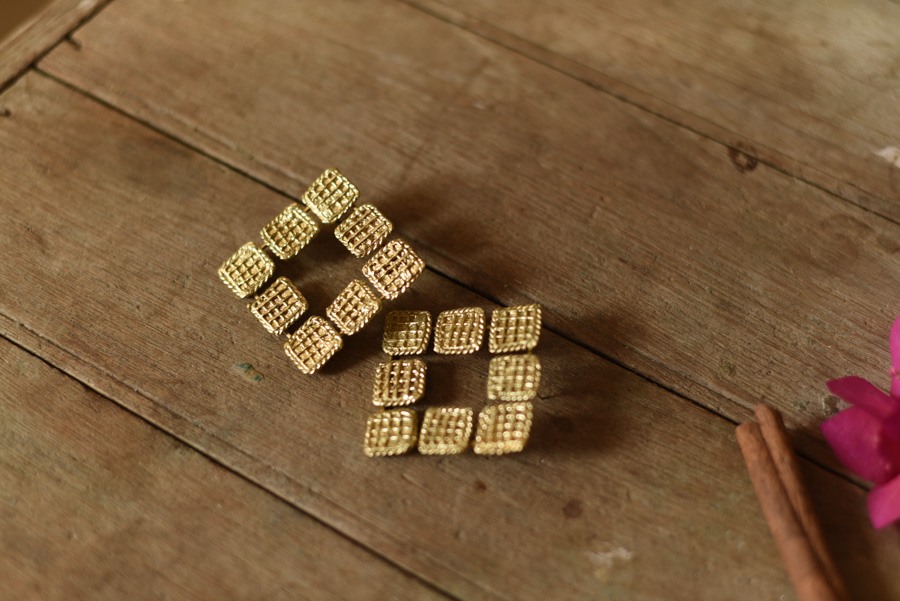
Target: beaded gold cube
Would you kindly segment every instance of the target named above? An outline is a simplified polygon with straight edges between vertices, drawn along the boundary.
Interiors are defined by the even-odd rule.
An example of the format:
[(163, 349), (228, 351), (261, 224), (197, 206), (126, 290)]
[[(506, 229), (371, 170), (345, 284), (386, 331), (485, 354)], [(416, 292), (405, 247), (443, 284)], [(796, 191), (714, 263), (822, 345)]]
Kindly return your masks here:
[(318, 218), (324, 223), (332, 223), (340, 218), (359, 196), (358, 189), (336, 169), (326, 169), (315, 181), (303, 195), (303, 201)]
[(264, 226), (260, 233), (262, 239), (277, 257), (283, 260), (287, 260), (294, 256), (310, 242), (319, 231), (319, 227), (315, 220), (298, 204), (292, 203), (270, 222)]
[(354, 256), (359, 258), (367, 256), (381, 245), (393, 229), (392, 224), (374, 205), (366, 204), (355, 208), (335, 228), (335, 236)]
[(423, 354), (427, 348), (431, 331), (431, 314), (427, 311), (403, 310), (389, 312), (386, 317), (382, 345), (384, 352), (391, 355), (404, 355)]
[(485, 319), (483, 309), (475, 307), (444, 311), (439, 314), (435, 325), (434, 348), (435, 352), (442, 354), (463, 354), (474, 353), (480, 349), (484, 336)]
[(384, 362), (377, 366), (373, 394), (373, 403), (377, 406), (399, 406), (412, 404), (424, 396), (427, 369), (424, 361), (417, 359), (404, 359)]
[(517, 401), (524, 401), (532, 399), (536, 395), (540, 383), (541, 365), (537, 356), (529, 354), (503, 355), (492, 358), (490, 362), (487, 386), (488, 400)]
[(528, 439), (532, 424), (533, 408), (531, 402), (503, 403), (486, 407), (479, 413), (474, 449), (475, 454), (492, 455), (497, 455), (522, 451)]
[(425, 263), (412, 249), (407, 243), (399, 239), (393, 239), (367, 261), (362, 270), (364, 274), (383, 298), (388, 299), (394, 299), (407, 290), (424, 269)]
[(423, 418), (418, 447), (420, 453), (428, 455), (440, 454), (445, 455), (462, 453), (468, 448), (473, 426), (473, 413), (471, 409), (459, 407), (432, 407), (427, 409)]
[(318, 316), (311, 316), (296, 332), (289, 337), (285, 345), (285, 351), (288, 356), (301, 371), (307, 374), (315, 373), (319, 369), (342, 347), (342, 339), (340, 335), (328, 321)]
[(250, 311), (263, 325), (268, 332), (275, 334), (281, 334), (301, 316), (308, 308), (308, 302), (290, 280), (284, 277), (280, 277), (275, 279), (271, 285), (252, 301), (249, 307)]
[(336, 297), (326, 310), (326, 314), (344, 335), (352, 335), (362, 329), (381, 308), (381, 302), (375, 294), (360, 280), (353, 280)]
[(271, 258), (253, 242), (248, 242), (242, 246), (219, 267), (218, 274), (221, 280), (239, 297), (244, 298), (256, 292), (274, 273), (275, 266)]
[(489, 352), (494, 353), (512, 352), (532, 349), (537, 345), (541, 329), (541, 306), (536, 304), (517, 306), (495, 309), (492, 314), (489, 337)]
[(418, 432), (417, 423), (417, 415), (415, 411), (401, 409), (375, 413), (369, 416), (367, 423), (364, 444), (364, 452), (368, 457), (399, 455), (406, 453), (415, 447)]

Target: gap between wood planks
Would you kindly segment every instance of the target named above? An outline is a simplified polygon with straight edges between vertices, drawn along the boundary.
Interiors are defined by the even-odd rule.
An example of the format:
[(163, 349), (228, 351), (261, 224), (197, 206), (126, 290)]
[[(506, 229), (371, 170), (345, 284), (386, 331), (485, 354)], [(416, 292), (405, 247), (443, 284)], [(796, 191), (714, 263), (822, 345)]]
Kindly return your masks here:
[[(840, 193), (838, 182), (855, 190), (864, 195), (876, 196), (850, 181), (840, 180), (830, 175), (772, 148), (755, 143), (753, 148), (763, 148), (775, 158), (782, 160), (784, 164), (762, 157), (758, 153), (749, 155), (739, 148), (740, 143), (726, 143), (726, 134), (734, 140), (744, 137), (737, 133), (677, 106), (672, 106), (673, 112), (689, 115), (701, 121), (709, 127), (704, 131), (622, 93), (616, 91), (587, 75), (606, 76), (597, 70), (503, 29), (458, 11), (438, 0), (396, 0), (401, 3), (428, 16), (473, 35), (522, 57), (576, 80), (599, 92), (721, 146), (731, 152), (747, 156), (751, 160), (883, 219), (900, 225), (900, 221)], [(819, 176), (820, 182), (789, 168), (801, 165), (813, 170)], [(635, 89), (637, 95), (650, 96), (645, 92)], [(628, 83), (620, 82), (623, 87), (633, 88)], [(890, 202), (885, 198), (878, 198), (883, 202)], [(662, 99), (656, 99), (661, 103), (666, 104)]]
[[(261, 489), (280, 501), (372, 555), (379, 558), (394, 569), (414, 579), (436, 593), (454, 600), (458, 598), (421, 575), (396, 562), (390, 557), (354, 538), (318, 516), (304, 509), (278, 492), (277, 488), (255, 479), (239, 467), (225, 462), (214, 453), (205, 449), (189, 437), (182, 437), (146, 415), (133, 409), (110, 394), (101, 390), (66, 367), (64, 361), (56, 361), (42, 352), (49, 346), (56, 350), (58, 355), (82, 363), (84, 367), (111, 380), (114, 386), (129, 390), (154, 406), (155, 410), (166, 409), (150, 397), (118, 380), (114, 375), (79, 358), (63, 348), (1, 312), (0, 313), (0, 338), (76, 382), (88, 390), (144, 422), (154, 429), (179, 442), (251, 485)], [(279, 469), (262, 461), (259, 457), (217, 437), (215, 433), (198, 427), (207, 441), (214, 439), (221, 445), (226, 446), (262, 465), (265, 471), (274, 472), (281, 478), (301, 485)], [(185, 421), (181, 416), (167, 411), (171, 419)], [(314, 493), (337, 505), (332, 499), (328, 499), (319, 491)], [(13, 332), (21, 333), (22, 337), (17, 337)]]
[[(119, 107), (64, 79), (43, 70), (39, 67), (33, 67), (35, 72), (125, 117), (243, 177), (289, 200), (297, 200), (282, 189), (195, 145), (174, 135), (170, 132)], [(739, 421), (701, 402), (694, 399), (659, 379), (647, 374), (628, 364), (544, 322), (543, 328), (598, 357), (687, 402), (724, 421), (737, 425)], [(503, 305), (501, 301), (490, 294), (466, 283), (430, 265), (426, 265), (427, 269), (440, 277), (473, 293), (492, 303)], [(864, 483), (850, 474), (842, 472), (810, 455), (797, 450), (798, 455), (824, 470), (841, 478), (863, 489), (869, 489)], [(714, 390), (698, 382), (693, 383), (710, 392), (713, 397), (726, 401), (727, 399)], [(407, 236), (414, 243), (425, 246), (420, 240)], [(0, 317), (11, 319), (1, 313)]]

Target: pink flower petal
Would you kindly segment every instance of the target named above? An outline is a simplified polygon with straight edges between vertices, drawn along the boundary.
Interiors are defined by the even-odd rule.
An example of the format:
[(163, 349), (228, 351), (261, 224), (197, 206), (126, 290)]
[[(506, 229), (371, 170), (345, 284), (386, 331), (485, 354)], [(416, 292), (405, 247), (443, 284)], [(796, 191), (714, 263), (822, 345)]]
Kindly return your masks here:
[(840, 462), (849, 469), (864, 479), (880, 484), (889, 480), (900, 473), (900, 442), (894, 439), (885, 437), (879, 420), (860, 407), (851, 407), (824, 421), (821, 426), (823, 436), (832, 448)]
[(868, 381), (858, 376), (848, 376), (828, 381), (827, 388), (836, 396), (855, 406), (865, 410), (876, 418), (883, 419), (889, 416), (899, 403)]
[(900, 401), (900, 317), (899, 315), (893, 324), (890, 335), (890, 351), (892, 359), (892, 367), (890, 372), (891, 376), (891, 396)]
[(869, 495), (867, 501), (871, 522), (875, 528), (882, 528), (900, 519), (900, 477), (896, 477), (886, 483), (874, 488)]

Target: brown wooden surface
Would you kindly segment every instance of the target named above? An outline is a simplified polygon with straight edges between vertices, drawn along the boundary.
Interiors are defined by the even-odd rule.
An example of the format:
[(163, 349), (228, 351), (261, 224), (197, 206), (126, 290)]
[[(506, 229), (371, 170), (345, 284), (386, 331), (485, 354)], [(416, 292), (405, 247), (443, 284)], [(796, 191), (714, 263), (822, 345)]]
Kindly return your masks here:
[[(264, 12), (241, 2), (115, 0), (0, 97), (2, 238), (8, 254), (0, 266), (0, 333), (104, 396), (110, 414), (163, 440), (173, 436), (243, 478), (223, 475), (247, 500), (229, 519), (261, 519), (269, 506), (282, 508), (333, 547), (323, 579), (365, 557), (372, 574), (345, 572), (329, 585), (288, 567), (284, 581), (308, 582), (311, 597), (360, 597), (368, 579), (376, 591), (508, 599), (745, 599), (793, 597), (733, 441), (733, 423), (762, 398), (782, 409), (800, 434), (813, 499), (851, 590), (862, 599), (891, 599), (900, 595), (898, 530), (873, 532), (866, 521), (863, 489), (838, 473), (814, 426), (835, 408), (822, 387), (827, 377), (853, 372), (886, 381), (886, 332), (896, 306), (900, 262), (897, 224), (749, 157), (661, 117), (408, 4), (398, 2), (270, 3)], [(494, 460), (477, 457), (366, 459), (360, 449), (381, 322), (353, 338), (321, 376), (300, 375), (213, 273), (220, 262), (330, 164), (342, 168), (416, 246), (432, 268), (397, 306), (440, 308), (533, 300), (545, 306), (547, 331), (539, 348), (545, 372), (532, 443), (526, 454)], [(320, 311), (359, 267), (333, 240), (316, 243), (284, 269)], [(428, 404), (483, 405), (487, 353), (472, 358), (430, 359)], [(219, 485), (169, 469), (170, 478), (194, 481), (197, 493)], [(42, 439), (23, 435), (22, 457), (40, 453)], [(154, 503), (148, 504), (148, 525), (171, 527)], [(94, 556), (70, 558), (70, 570), (95, 567)], [(139, 564), (158, 568), (168, 555), (154, 551)], [(238, 585), (224, 580), (222, 598), (242, 596)], [(175, 547), (175, 555), (188, 562), (192, 548)], [(270, 538), (269, 554), (291, 543)], [(123, 457), (117, 468), (139, 469)]]

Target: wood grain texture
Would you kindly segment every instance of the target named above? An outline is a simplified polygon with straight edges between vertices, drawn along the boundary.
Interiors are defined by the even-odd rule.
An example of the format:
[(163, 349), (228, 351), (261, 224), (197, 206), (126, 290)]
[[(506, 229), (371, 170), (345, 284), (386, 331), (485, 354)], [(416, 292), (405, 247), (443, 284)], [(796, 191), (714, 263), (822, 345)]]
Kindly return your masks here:
[(900, 87), (900, 52), (895, 35), (900, 22), (900, 7), (894, 2), (836, 3), (825, 6), (814, 0), (758, 0), (738, 6), (723, 0), (694, 0), (667, 5), (652, 2), (569, 0), (549, 4), (533, 0), (469, 0), (449, 3), (442, 0), (410, 0), (410, 4), (513, 49), (721, 142), (758, 160), (825, 188), (900, 223), (900, 151), (878, 154), (886, 148), (899, 148), (900, 117), (896, 108)]
[[(218, 263), (284, 205), (287, 199), (40, 75), (29, 75), (0, 97), (14, 115), (0, 123), (0, 147), (11, 160), (3, 169), (1, 238), (16, 241), (0, 271), (8, 286), (0, 287), (0, 331), (120, 403), (349, 536), (457, 597), (522, 599), (671, 598), (701, 599), (791, 597), (790, 589), (743, 470), (730, 423), (546, 331), (538, 349), (544, 365), (543, 395), (538, 401), (532, 445), (526, 454), (494, 460), (468, 455), (444, 459), (414, 456), (374, 461), (363, 456), (361, 446), (378, 346), (378, 325), (350, 339), (341, 354), (315, 380), (301, 375), (287, 361), (277, 340), (265, 334), (242, 305), (214, 276)], [(888, 599), (900, 594), (896, 531), (873, 533), (866, 520), (861, 489), (806, 463), (830, 543), (846, 552), (842, 560), (851, 588), (867, 599)], [(327, 235), (287, 268), (314, 307), (322, 307), (360, 267)], [(468, 358), (429, 359), (428, 404), (463, 403), (477, 409), (484, 403), (487, 353)], [(428, 271), (399, 307), (440, 309), (487, 302)], [(413, 216), (402, 212), (395, 221), (405, 231)], [(246, 377), (246, 362), (263, 378)]]
[(763, 400), (782, 410), (789, 425), (803, 429), (801, 448), (819, 461), (832, 461), (816, 425), (835, 410), (823, 382), (850, 372), (887, 382), (886, 335), (898, 307), (895, 290), (900, 289), (900, 227), (720, 145), (403, 4), (384, 1), (321, 3), (273, 2), (265, 13), (236, 1), (212, 4), (201, 0), (176, 5), (120, 0), (77, 34), (80, 47), (61, 47), (40, 64), (42, 69), (292, 195), (298, 195), (325, 164), (339, 164), (402, 222), (402, 233), (428, 249), (433, 267), (506, 304), (537, 300), (548, 308), (546, 320), (554, 329), (737, 421), (749, 418), (752, 404)]
[(330, 529), (218, 465), (5, 340), (0, 340), (0, 579), (3, 599), (29, 600), (112, 599), (442, 599), (446, 598)]

